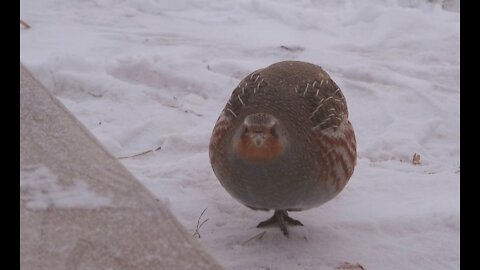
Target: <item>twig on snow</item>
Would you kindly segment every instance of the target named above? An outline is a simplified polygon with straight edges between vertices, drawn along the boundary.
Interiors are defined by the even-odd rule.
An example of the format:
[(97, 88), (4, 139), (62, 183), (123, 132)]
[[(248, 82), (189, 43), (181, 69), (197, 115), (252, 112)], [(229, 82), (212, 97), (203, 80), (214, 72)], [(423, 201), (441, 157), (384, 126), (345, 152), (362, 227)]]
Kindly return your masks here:
[(205, 223), (209, 220), (208, 218), (202, 222), (200, 224), (200, 220), (203, 215), (207, 209), (208, 208), (205, 208), (200, 215), (197, 221), (197, 224), (196, 229), (193, 235), (194, 237), (198, 236), (198, 238), (201, 238), (201, 236), (199, 232), (199, 230), (202, 226)]
[(20, 20), (20, 24), (23, 26), (28, 29), (29, 28), (31, 28), (31, 26), (27, 23), (21, 19)]
[(266, 233), (266, 231), (264, 231), (252, 237), (245, 241), (241, 244), (243, 246), (250, 242), (254, 241), (255, 240), (260, 240)]
[(142, 152), (141, 153), (129, 156), (116, 157), (119, 159), (123, 159), (135, 157), (146, 154), (148, 153), (157, 151), (161, 149), (161, 146), (158, 147), (154, 150), (149, 150)]

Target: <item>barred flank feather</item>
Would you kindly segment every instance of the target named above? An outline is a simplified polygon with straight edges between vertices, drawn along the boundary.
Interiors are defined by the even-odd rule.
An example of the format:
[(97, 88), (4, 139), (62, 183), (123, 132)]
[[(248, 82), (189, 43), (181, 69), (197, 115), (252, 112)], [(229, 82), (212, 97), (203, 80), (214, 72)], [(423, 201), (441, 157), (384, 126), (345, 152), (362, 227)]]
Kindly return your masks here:
[(322, 173), (319, 177), (319, 181), (331, 181), (336, 188), (337, 193), (341, 191), (348, 181), (353, 173), (354, 168), (356, 164), (356, 143), (354, 131), (352, 125), (348, 120), (344, 120), (342, 124), (334, 132), (332, 129), (319, 132), (317, 132), (315, 139), (315, 143), (318, 149), (318, 160), (319, 166), (323, 169)]

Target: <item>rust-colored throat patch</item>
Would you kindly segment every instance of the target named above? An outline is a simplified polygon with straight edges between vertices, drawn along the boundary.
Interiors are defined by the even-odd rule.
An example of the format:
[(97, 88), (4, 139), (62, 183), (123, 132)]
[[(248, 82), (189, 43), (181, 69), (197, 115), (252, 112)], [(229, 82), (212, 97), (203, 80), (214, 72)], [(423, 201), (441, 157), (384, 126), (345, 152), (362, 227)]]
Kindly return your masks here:
[(274, 160), (282, 154), (284, 150), (284, 145), (278, 135), (276, 123), (267, 125), (261, 124), (251, 124), (247, 121), (243, 125), (240, 136), (234, 141), (234, 149), (242, 159), (252, 162), (268, 162)]

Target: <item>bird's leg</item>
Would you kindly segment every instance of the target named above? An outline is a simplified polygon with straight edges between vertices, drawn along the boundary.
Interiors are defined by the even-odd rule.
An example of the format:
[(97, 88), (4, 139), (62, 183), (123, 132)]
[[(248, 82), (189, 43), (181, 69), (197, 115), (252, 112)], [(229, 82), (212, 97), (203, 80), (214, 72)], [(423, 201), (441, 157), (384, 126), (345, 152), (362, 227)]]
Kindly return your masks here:
[(288, 234), (287, 225), (299, 226), (303, 226), (303, 224), (299, 221), (292, 218), (288, 216), (287, 210), (275, 210), (275, 211), (272, 217), (264, 221), (259, 223), (257, 226), (259, 228), (268, 226), (276, 224), (278, 225), (285, 236), (288, 237)]

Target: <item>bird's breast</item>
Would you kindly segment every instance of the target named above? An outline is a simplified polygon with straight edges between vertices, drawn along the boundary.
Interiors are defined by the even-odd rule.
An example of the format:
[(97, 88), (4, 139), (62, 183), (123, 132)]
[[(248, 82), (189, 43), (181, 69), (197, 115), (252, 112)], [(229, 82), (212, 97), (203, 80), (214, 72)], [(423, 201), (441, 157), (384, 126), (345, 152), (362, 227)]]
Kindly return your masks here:
[(233, 146), (235, 153), (242, 159), (247, 162), (254, 163), (263, 164), (271, 162), (279, 158), (284, 152), (284, 146), (279, 140), (274, 138), (270, 138), (266, 139), (264, 143), (259, 146), (254, 143), (247, 137), (243, 137), (236, 141)]
[[(228, 170), (223, 170), (223, 175), (219, 177), (222, 184), (231, 195), (243, 203), (252, 207), (270, 209), (305, 209), (313, 207), (319, 200), (323, 200), (322, 197), (326, 198), (329, 192), (329, 188), (322, 187), (325, 184), (317, 179), (320, 174), (313, 151), (304, 151), (300, 155), (292, 153), (292, 149), (287, 147), (278, 157), (267, 162), (258, 162), (251, 158), (247, 159), (233, 149), (227, 154), (227, 158), (222, 161), (225, 165), (220, 165), (224, 168), (228, 167)], [(250, 152), (249, 155), (255, 155)]]

